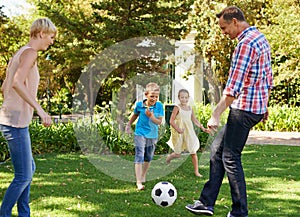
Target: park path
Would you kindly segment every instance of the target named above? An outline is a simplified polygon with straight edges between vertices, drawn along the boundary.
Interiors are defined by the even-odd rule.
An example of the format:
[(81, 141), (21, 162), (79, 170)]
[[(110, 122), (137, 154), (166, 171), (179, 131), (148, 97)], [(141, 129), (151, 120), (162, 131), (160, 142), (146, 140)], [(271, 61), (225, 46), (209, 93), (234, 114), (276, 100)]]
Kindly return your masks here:
[(250, 131), (247, 142), (247, 144), (262, 144), (281, 145), (300, 146), (300, 132), (282, 132), (264, 131)]

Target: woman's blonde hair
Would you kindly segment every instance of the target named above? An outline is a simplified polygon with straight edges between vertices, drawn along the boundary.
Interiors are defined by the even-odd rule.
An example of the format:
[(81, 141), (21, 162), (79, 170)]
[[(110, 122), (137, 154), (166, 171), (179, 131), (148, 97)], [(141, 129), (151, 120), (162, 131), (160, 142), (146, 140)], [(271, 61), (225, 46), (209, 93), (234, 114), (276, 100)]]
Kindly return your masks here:
[(40, 33), (42, 31), (46, 34), (55, 34), (55, 37), (57, 33), (57, 29), (56, 27), (53, 23), (49, 18), (40, 18), (36, 20), (32, 23), (30, 30), (30, 37), (36, 38), (39, 32)]

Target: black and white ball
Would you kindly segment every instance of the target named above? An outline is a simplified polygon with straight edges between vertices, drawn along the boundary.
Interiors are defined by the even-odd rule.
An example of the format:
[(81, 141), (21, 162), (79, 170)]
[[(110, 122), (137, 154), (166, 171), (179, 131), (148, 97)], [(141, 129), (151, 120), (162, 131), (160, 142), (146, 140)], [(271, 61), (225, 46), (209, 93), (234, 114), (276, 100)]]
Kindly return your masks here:
[(173, 205), (177, 197), (177, 191), (173, 184), (172, 184), (168, 182), (164, 181), (156, 184), (153, 188), (151, 193), (152, 199), (156, 204), (162, 207), (167, 207)]

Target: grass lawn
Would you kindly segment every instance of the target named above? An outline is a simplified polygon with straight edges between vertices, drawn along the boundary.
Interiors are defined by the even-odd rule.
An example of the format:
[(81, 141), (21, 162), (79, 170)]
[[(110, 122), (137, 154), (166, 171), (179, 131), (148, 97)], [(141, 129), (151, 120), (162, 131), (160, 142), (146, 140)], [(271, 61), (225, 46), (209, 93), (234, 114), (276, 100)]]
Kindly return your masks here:
[[(37, 169), (33, 179), (31, 191), (31, 207), (32, 217), (115, 217), (119, 216), (134, 217), (186, 217), (194, 215), (185, 210), (184, 206), (198, 198), (200, 191), (208, 177), (208, 166), (200, 167), (203, 178), (198, 178), (193, 175), (192, 163), (189, 158), (176, 170), (165, 177), (147, 182), (145, 191), (137, 192), (134, 183), (117, 180), (98, 171), (88, 160), (84, 155), (77, 153), (72, 154), (51, 154), (35, 156)], [(267, 146), (247, 145), (243, 153), (243, 161), (248, 191), (249, 217), (300, 217), (300, 147), (280, 146)], [(170, 181), (177, 189), (178, 197), (174, 205), (166, 208), (162, 208), (154, 204), (151, 199), (151, 190), (156, 183), (163, 180)], [(225, 217), (231, 206), (231, 198), (227, 180), (225, 177), (215, 208), (215, 217)], [(0, 165), (0, 200), (2, 200), (5, 191), (13, 176), (12, 165), (8, 162)], [(12, 212), (16, 217), (16, 207)]]

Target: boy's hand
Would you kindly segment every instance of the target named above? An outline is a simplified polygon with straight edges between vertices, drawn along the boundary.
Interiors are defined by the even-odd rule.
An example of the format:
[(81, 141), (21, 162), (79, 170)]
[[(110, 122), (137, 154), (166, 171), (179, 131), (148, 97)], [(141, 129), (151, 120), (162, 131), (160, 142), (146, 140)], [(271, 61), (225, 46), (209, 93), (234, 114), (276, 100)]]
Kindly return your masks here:
[(147, 108), (145, 112), (145, 113), (147, 116), (147, 117), (151, 118), (151, 117), (153, 114), (153, 112), (152, 112)]
[(128, 123), (125, 128), (125, 132), (128, 134), (131, 134), (131, 127)]

